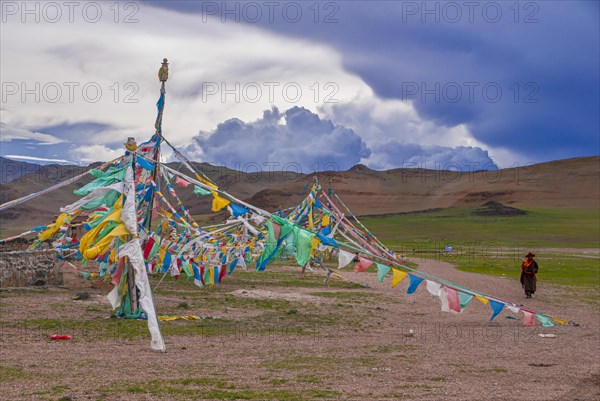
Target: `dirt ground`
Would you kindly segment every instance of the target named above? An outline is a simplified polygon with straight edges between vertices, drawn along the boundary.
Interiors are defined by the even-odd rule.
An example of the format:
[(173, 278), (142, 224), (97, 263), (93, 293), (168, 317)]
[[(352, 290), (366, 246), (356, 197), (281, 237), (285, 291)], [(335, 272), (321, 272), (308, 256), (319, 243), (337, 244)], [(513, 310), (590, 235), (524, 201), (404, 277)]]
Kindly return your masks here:
[[(523, 327), (521, 321), (506, 318), (506, 311), (490, 323), (491, 309), (474, 299), (461, 315), (440, 312), (439, 302), (428, 294), (423, 284), (414, 295), (406, 295), (407, 281), (391, 290), (389, 276), (380, 284), (374, 272), (359, 273), (343, 272), (343, 276), (361, 286), (337, 281), (325, 288), (316, 273), (300, 279), (298, 268), (274, 267), (263, 273), (237, 271), (214, 288), (195, 289), (189, 282), (166, 280), (154, 294), (159, 315), (211, 315), (217, 320), (161, 322), (168, 353), (152, 352), (145, 322), (108, 318), (111, 310), (105, 296), (111, 287), (80, 279), (75, 273), (66, 271), (66, 288), (0, 292), (0, 400), (166, 400), (243, 399), (274, 400), (398, 400), (599, 400), (600, 396), (600, 318), (598, 302), (589, 303), (590, 295), (598, 300), (597, 286), (579, 298), (575, 289), (546, 285), (540, 276), (539, 289), (533, 300), (526, 300), (517, 280), (460, 272), (444, 262), (418, 260), (420, 269), (478, 290), (556, 316), (575, 321), (579, 326), (552, 327)], [(73, 334), (72, 341), (49, 341), (51, 334)], [(91, 295), (87, 300), (73, 300), (75, 292), (85, 290)], [(553, 339), (538, 334), (555, 334)]]

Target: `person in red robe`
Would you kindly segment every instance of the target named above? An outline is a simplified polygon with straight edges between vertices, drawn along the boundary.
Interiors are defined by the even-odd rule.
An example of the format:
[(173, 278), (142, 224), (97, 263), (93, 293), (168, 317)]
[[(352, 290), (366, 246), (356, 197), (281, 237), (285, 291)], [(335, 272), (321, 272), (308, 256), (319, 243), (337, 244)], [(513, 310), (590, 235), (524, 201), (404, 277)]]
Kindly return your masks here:
[(521, 265), (521, 272), (520, 281), (525, 292), (526, 298), (532, 298), (532, 294), (534, 294), (536, 290), (536, 284), (537, 280), (536, 275), (538, 272), (538, 265), (534, 258), (536, 254), (529, 252), (524, 259)]

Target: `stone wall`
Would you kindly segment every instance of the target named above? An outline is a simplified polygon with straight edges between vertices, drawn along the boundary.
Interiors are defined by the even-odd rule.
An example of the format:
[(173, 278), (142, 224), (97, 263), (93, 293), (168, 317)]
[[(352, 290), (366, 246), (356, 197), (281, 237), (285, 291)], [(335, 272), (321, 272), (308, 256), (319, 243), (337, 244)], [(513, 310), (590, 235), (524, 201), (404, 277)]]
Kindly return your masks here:
[(44, 286), (57, 286), (63, 284), (63, 274), (58, 266), (55, 251), (16, 251), (14, 252), (0, 252), (0, 288), (13, 287)]

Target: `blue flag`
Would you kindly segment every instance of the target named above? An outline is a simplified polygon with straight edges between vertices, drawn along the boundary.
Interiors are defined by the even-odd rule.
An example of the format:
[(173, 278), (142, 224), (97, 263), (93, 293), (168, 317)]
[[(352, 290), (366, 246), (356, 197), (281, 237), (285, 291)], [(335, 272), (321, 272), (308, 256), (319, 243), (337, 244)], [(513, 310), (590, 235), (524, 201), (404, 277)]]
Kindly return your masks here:
[(420, 277), (409, 274), (410, 283), (409, 286), (407, 290), (407, 294), (413, 294), (424, 279)]
[(242, 215), (248, 213), (250, 210), (237, 204), (232, 202), (231, 205), (232, 210), (233, 214), (233, 217), (237, 217)]
[(489, 304), (493, 311), (493, 313), (490, 319), (491, 322), (503, 309), (505, 305), (502, 303), (490, 299), (489, 302)]

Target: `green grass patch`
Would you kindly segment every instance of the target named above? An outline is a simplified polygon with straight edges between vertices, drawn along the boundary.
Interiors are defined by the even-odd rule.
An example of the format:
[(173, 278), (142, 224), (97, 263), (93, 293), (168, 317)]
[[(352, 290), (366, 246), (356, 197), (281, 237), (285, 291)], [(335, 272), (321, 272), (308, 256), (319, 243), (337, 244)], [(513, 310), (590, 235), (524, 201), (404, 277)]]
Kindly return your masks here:
[(600, 211), (592, 209), (541, 208), (527, 208), (528, 215), (514, 216), (475, 216), (471, 214), (477, 207), (448, 208), (437, 212), (388, 215), (382, 217), (365, 217), (361, 219), (370, 230), (387, 245), (404, 252), (426, 248), (430, 249), (434, 245), (439, 250), (445, 245), (473, 243), (481, 245), (523, 246), (527, 244), (539, 247), (562, 247), (597, 248), (599, 244)]
[(0, 382), (8, 382), (25, 379), (29, 378), (31, 375), (19, 368), (14, 368), (3, 365), (0, 365)]
[[(132, 394), (148, 394), (159, 397), (171, 397), (176, 399), (189, 400), (211, 399), (220, 400), (287, 400), (292, 401), (308, 399), (330, 398), (339, 397), (341, 393), (333, 390), (309, 388), (299, 389), (256, 389), (240, 388), (230, 381), (218, 378), (186, 378), (182, 379), (155, 380), (127, 385), (123, 391)], [(120, 388), (112, 391), (121, 392)], [(286, 380), (277, 384), (285, 384)]]
[[(571, 286), (587, 286), (592, 287), (600, 285), (600, 259), (573, 257), (569, 257), (557, 255), (548, 255), (545, 257), (539, 254), (536, 259), (540, 268), (537, 276), (539, 284), (547, 283)], [(469, 258), (465, 261), (458, 261), (457, 269), (475, 273), (482, 273), (511, 278), (515, 280), (519, 279), (521, 270), (520, 268), (521, 260), (515, 260), (510, 257), (507, 258)]]

